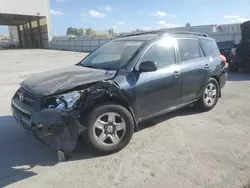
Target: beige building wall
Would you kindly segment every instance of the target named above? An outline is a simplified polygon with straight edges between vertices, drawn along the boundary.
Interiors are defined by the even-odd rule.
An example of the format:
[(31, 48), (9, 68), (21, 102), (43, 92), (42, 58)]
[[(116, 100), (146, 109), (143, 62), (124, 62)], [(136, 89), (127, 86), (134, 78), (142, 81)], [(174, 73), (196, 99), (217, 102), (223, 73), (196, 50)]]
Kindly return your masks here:
[(49, 10), (48, 12), (49, 2), (48, 0), (0, 0), (0, 13), (11, 14), (32, 15), (30, 16), (48, 16)]
[[(19, 38), (22, 45), (29, 47), (37, 47), (50, 48), (50, 43), (52, 39), (51, 22), (49, 8), (49, 0), (0, 0), (0, 14), (7, 14), (15, 16), (17, 18), (23, 16), (28, 16), (29, 20), (24, 24), (20, 25), (14, 25), (14, 27), (9, 27), (9, 32), (12, 36), (13, 39)], [(14, 28), (18, 28), (17, 33)], [(36, 20), (30, 22), (30, 20)], [(32, 43), (29, 42), (32, 40)], [(8, 24), (11, 25), (12, 23)], [(41, 37), (40, 35), (41, 32)]]

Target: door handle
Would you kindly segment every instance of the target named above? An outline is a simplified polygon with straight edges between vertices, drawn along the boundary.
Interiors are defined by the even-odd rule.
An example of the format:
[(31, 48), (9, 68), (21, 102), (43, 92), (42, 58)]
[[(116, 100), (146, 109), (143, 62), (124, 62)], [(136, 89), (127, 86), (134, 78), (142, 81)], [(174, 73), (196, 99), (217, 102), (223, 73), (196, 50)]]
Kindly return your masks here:
[(180, 73), (177, 71), (176, 70), (173, 74), (174, 77), (177, 78), (179, 77)]
[(204, 68), (208, 68), (206, 69), (210, 68), (209, 64), (205, 64)]

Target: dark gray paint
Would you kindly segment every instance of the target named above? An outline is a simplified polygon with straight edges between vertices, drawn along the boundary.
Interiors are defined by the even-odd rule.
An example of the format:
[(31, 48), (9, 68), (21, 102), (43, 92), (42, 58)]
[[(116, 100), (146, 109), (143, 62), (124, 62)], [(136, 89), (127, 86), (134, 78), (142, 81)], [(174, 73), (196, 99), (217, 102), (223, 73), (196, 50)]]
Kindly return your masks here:
[[(72, 151), (76, 143), (77, 138), (81, 134), (83, 127), (87, 127), (82, 119), (94, 105), (107, 101), (116, 102), (126, 107), (131, 113), (137, 126), (138, 122), (163, 113), (169, 111), (179, 108), (198, 100), (208, 80), (211, 76), (216, 78), (221, 81), (220, 86), (224, 86), (226, 81), (226, 76), (221, 68), (219, 57), (208, 57), (186, 62), (179, 62), (178, 50), (176, 47), (176, 64), (169, 65), (154, 72), (140, 72), (138, 69), (138, 61), (147, 48), (153, 43), (165, 37), (166, 36), (159, 36), (146, 41), (125, 68), (117, 71), (109, 71), (86, 68), (75, 66), (39, 74), (25, 80), (21, 85), (25, 89), (35, 94), (37, 98), (35, 103), (30, 109), (21, 103), (18, 103), (20, 109), (29, 110), (31, 114), (30, 121), (30, 126), (36, 126), (40, 123), (44, 123), (44, 130), (36, 129), (35, 135), (41, 139), (48, 145), (57, 149), (61, 149), (67, 151)], [(49, 95), (66, 92), (79, 87), (83, 88), (83, 93), (72, 109), (59, 111), (56, 109), (41, 109), (43, 98)], [(53, 122), (55, 127), (64, 127), (62, 135), (57, 135), (49, 134), (48, 128)], [(14, 113), (18, 113), (16, 109), (12, 106)], [(14, 97), (12, 101), (16, 100)]]
[(112, 78), (116, 75), (116, 71), (108, 71), (77, 66), (75, 65), (76, 66), (65, 67), (67, 68), (58, 69), (47, 72), (37, 74), (25, 80), (21, 83), (21, 87), (35, 94), (44, 96), (54, 94), (73, 89), (73, 88), (86, 84), (92, 83), (103, 80), (107, 80)]

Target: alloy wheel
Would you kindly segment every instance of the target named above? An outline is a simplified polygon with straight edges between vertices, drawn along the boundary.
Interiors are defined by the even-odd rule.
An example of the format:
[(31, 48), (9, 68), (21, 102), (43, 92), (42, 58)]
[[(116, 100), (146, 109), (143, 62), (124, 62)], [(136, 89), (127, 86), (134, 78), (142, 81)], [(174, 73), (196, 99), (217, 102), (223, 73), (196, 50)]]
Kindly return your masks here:
[(217, 88), (215, 84), (213, 83), (209, 83), (206, 88), (204, 94), (204, 99), (205, 103), (209, 106), (211, 106), (215, 103), (217, 95)]
[(101, 144), (99, 145), (112, 146), (117, 145), (123, 138), (125, 134), (126, 130), (126, 124), (123, 118), (117, 113), (113, 112), (109, 112), (109, 113), (102, 114), (95, 122), (93, 127), (93, 131), (94, 137), (97, 143)]

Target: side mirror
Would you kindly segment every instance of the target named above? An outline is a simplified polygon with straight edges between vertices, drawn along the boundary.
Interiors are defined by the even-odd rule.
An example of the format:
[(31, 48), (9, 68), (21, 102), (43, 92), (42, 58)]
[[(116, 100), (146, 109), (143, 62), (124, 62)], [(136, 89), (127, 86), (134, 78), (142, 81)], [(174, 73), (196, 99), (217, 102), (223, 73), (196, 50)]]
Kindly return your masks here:
[(156, 62), (150, 61), (144, 61), (146, 62), (142, 62), (139, 66), (139, 71), (142, 72), (153, 72), (157, 70)]

